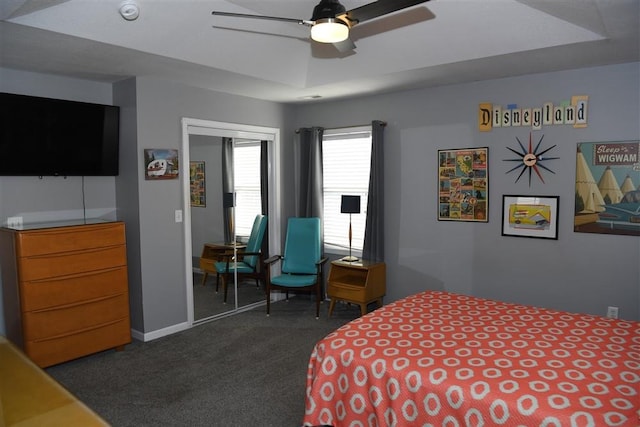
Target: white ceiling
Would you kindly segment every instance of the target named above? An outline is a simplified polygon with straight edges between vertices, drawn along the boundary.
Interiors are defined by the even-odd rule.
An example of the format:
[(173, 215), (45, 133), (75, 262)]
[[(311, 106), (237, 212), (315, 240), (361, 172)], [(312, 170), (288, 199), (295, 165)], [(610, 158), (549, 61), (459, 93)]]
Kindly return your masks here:
[[(155, 76), (213, 90), (281, 102), (313, 102), (304, 98), (318, 96), (327, 99), (418, 87), (425, 87), (550, 71), (640, 61), (640, 0), (435, 0), (355, 26), (351, 33), (357, 49), (340, 55), (333, 46), (310, 41), (308, 28), (295, 23), (214, 16), (212, 10), (308, 19), (317, 0), (138, 0), (140, 15), (136, 21), (126, 21), (117, 13), (122, 0), (3, 0), (0, 4), (0, 66), (106, 82), (113, 82), (134, 76)], [(371, 0), (340, 0), (348, 10), (366, 4)]]

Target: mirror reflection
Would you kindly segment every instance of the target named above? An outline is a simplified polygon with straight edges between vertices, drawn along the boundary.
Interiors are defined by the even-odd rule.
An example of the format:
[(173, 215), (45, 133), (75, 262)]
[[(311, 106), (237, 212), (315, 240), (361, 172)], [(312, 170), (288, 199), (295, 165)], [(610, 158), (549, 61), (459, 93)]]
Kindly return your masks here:
[[(220, 315), (238, 308), (265, 300), (264, 283), (259, 280), (261, 256), (241, 255), (247, 252), (256, 253), (266, 241), (266, 217), (262, 219), (261, 160), (261, 141), (190, 134), (189, 139), (189, 152), (192, 189), (191, 196), (191, 217), (194, 317), (196, 321)], [(218, 274), (226, 269), (227, 261), (230, 266), (230, 274)], [(234, 274), (234, 259), (238, 260), (238, 275)]]

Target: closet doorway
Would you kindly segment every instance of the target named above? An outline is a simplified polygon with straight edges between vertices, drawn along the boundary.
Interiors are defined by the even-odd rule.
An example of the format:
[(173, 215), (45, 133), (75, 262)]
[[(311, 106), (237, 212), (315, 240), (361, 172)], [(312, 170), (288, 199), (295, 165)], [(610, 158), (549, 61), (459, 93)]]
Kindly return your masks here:
[[(185, 247), (185, 274), (188, 320), (190, 326), (230, 315), (253, 308), (266, 302), (266, 295), (262, 298), (239, 298), (237, 277), (230, 281), (227, 302), (223, 302), (223, 290), (220, 285), (217, 293), (213, 292), (216, 282), (215, 274), (209, 274), (204, 287), (199, 268), (199, 260), (205, 242), (224, 242), (224, 236), (221, 157), (223, 138), (230, 138), (235, 141), (267, 141), (268, 163), (268, 226), (269, 254), (280, 253), (279, 170), (279, 129), (248, 125), (220, 122), (189, 118), (182, 118), (182, 149), (181, 182), (183, 190), (183, 200)], [(199, 163), (206, 176), (207, 196), (204, 203), (193, 202), (191, 195), (190, 165), (192, 161)], [(241, 291), (246, 292), (244, 284)]]

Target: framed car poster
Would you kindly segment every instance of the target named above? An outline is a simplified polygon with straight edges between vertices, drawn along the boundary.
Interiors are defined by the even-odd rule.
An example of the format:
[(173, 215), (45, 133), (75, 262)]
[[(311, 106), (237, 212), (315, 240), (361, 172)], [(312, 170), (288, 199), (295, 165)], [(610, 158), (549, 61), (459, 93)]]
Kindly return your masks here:
[(558, 239), (558, 216), (559, 196), (503, 195), (502, 235), (506, 236)]

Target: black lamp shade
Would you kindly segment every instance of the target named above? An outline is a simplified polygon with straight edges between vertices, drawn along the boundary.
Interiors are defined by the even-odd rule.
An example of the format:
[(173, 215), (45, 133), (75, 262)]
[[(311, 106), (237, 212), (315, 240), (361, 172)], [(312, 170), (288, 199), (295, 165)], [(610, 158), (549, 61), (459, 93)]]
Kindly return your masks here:
[(223, 193), (223, 207), (226, 208), (234, 207), (235, 205), (235, 197), (234, 193)]
[(357, 196), (351, 195), (342, 195), (341, 202), (341, 213), (360, 213), (360, 204), (361, 198), (358, 194)]

